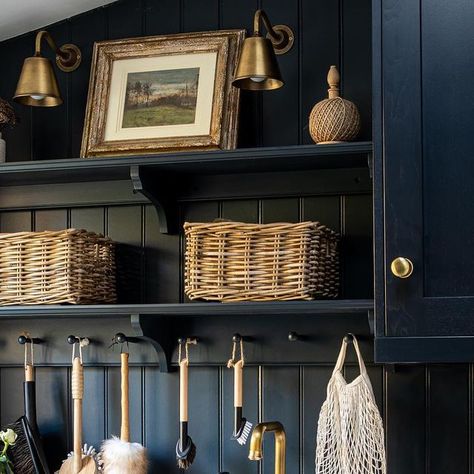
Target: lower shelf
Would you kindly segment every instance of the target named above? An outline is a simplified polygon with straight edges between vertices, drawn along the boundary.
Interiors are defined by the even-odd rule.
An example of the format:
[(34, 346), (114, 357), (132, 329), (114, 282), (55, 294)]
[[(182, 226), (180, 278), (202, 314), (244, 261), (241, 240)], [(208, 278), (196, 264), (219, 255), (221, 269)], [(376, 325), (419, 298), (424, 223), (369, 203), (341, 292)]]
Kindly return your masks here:
[[(241, 334), (246, 342), (246, 359), (249, 364), (289, 364), (331, 362), (337, 354), (340, 338), (347, 332), (354, 333), (371, 343), (371, 325), (373, 321), (373, 300), (323, 300), (303, 302), (299, 301), (289, 302), (237, 303), (227, 304), (213, 303), (160, 304), (146, 305), (22, 306), (0, 308), (0, 319), (2, 323), (0, 366), (22, 364), (23, 348), (16, 342), (19, 335), (24, 332), (43, 341), (35, 350), (37, 365), (66, 365), (70, 363), (71, 348), (65, 341), (69, 334), (90, 338), (91, 343), (84, 351), (86, 365), (114, 365), (119, 363), (118, 350), (112, 351), (109, 346), (115, 334), (119, 332), (135, 338), (136, 344), (130, 344), (131, 363), (139, 365), (159, 365), (161, 372), (168, 372), (176, 362), (177, 343), (178, 337), (198, 337), (198, 345), (192, 348), (191, 363), (208, 365), (225, 363), (230, 356), (232, 336), (235, 332)], [(334, 340), (334, 354), (327, 350), (327, 343)], [(287, 335), (291, 332), (297, 333), (296, 341), (290, 341)]]

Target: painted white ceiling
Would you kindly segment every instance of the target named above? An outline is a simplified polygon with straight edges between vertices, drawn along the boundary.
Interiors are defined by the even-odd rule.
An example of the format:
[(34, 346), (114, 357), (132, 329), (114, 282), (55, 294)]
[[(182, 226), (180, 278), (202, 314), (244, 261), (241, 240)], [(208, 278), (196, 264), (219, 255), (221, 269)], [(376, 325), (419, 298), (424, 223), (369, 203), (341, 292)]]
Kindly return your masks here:
[(115, 0), (0, 0), (0, 41), (28, 32), (75, 15), (112, 2)]

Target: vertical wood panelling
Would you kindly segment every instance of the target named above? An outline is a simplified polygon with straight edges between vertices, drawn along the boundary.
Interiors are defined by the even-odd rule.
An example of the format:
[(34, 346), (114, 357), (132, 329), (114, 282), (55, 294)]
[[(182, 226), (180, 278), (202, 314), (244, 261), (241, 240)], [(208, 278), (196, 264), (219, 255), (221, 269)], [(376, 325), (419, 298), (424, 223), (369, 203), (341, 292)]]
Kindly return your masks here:
[(303, 378), (302, 389), (303, 409), (300, 414), (302, 420), (300, 430), (302, 435), (301, 448), (302, 460), (300, 474), (313, 474), (315, 467), (315, 450), (316, 442), (317, 424), (321, 407), (326, 398), (326, 391), (327, 385), (332, 373), (332, 367), (303, 367)]
[[(233, 472), (241, 474), (255, 474), (259, 471), (256, 463), (250, 461), (247, 456), (248, 444), (242, 448), (236, 441), (231, 439), (234, 421), (233, 398), (234, 394), (233, 389), (233, 370), (225, 368), (223, 376), (223, 395), (222, 418), (223, 420), (221, 437), (220, 441), (222, 448), (223, 459), (222, 470), (232, 473)], [(244, 367), (243, 392), (243, 416), (255, 426), (258, 421), (258, 407), (259, 403), (258, 378), (258, 367)]]
[[(372, 210), (371, 203), (373, 198), (369, 195), (363, 195), (359, 196), (348, 196), (344, 198), (343, 217), (344, 218), (343, 227), (342, 253), (343, 257), (342, 265), (343, 269), (343, 290), (345, 298), (352, 298), (371, 297), (373, 293), (372, 238)], [(365, 209), (370, 212), (361, 213), (357, 212), (357, 210)]]
[[(84, 370), (84, 388), (83, 411), (83, 442), (96, 447), (100, 447), (101, 442), (106, 436), (106, 403), (105, 368), (98, 368), (86, 367)], [(84, 357), (87, 361), (87, 347), (84, 352)]]
[[(238, 143), (238, 147), (251, 147), (258, 146), (261, 135), (261, 121), (259, 117), (259, 107), (261, 103), (261, 96), (250, 91), (241, 91), (240, 120)], [(251, 34), (253, 27), (253, 16), (258, 6), (258, 0), (240, 0), (237, 2), (234, 0), (220, 0), (220, 10), (221, 28), (225, 29), (230, 28), (244, 28)]]
[(70, 82), (70, 96), (68, 104), (69, 110), (70, 139), (69, 156), (79, 157), (80, 153), (83, 127), (88, 90), (91, 62), (94, 42), (106, 39), (107, 30), (107, 26), (105, 9), (101, 8), (73, 18), (70, 22), (71, 36), (71, 42), (79, 47), (82, 53), (82, 60), (80, 68), (70, 74), (69, 78)]
[[(157, 368), (145, 368), (144, 394), (145, 408), (144, 413), (145, 427), (144, 431), (146, 444), (148, 447), (151, 460), (151, 472), (178, 473), (175, 457), (175, 447), (178, 439), (179, 401), (179, 377), (177, 372), (162, 375)], [(196, 425), (190, 426), (190, 430), (197, 429)], [(192, 436), (195, 431), (189, 432)], [(208, 428), (202, 427), (203, 431)]]
[(42, 231), (47, 230), (51, 231), (64, 229), (68, 227), (68, 215), (67, 210), (63, 209), (54, 209), (50, 210), (42, 210), (36, 211), (34, 215), (35, 223), (34, 231)]
[(295, 198), (291, 198), (289, 199), (268, 199), (262, 200), (262, 215), (261, 217), (262, 223), (283, 222), (298, 222), (299, 218), (299, 200)]
[(70, 448), (69, 439), (70, 428), (72, 424), (70, 407), (69, 403), (70, 399), (68, 377), (68, 368), (61, 368), (42, 367), (36, 369), (36, 382), (37, 412), (38, 423), (44, 442), (45, 451), (51, 466), (58, 467)]
[(107, 21), (107, 35), (108, 39), (116, 39), (134, 37), (143, 34), (143, 12), (141, 0), (137, 0), (134, 2), (118, 2), (108, 5), (106, 9)]
[(28, 211), (21, 211), (17, 212), (6, 212), (1, 214), (0, 219), (0, 228), (1, 232), (13, 232), (32, 231), (32, 212)]
[[(26, 34), (16, 39), (4, 42), (0, 46), (0, 52), (2, 63), (6, 66), (2, 66), (2, 79), (0, 82), (0, 97), (10, 100), (14, 95), (19, 75), (25, 58), (34, 55), (34, 34)], [(11, 130), (8, 126), (2, 133), (3, 138), (8, 142), (7, 149), (7, 161), (22, 161), (31, 160), (33, 152), (32, 147), (32, 108), (14, 103), (12, 103), (16, 113), (20, 119), (20, 123)]]
[(395, 372), (388, 371), (385, 375), (386, 379), (385, 395), (386, 401), (385, 424), (387, 443), (387, 459), (392, 473), (400, 473), (429, 474), (426, 465), (425, 447), (429, 438), (426, 421), (426, 384), (425, 367), (420, 366), (416, 367), (396, 367)]
[(180, 1), (174, 0), (144, 0), (144, 14), (145, 12), (144, 25), (145, 30), (143, 34), (150, 35), (171, 34), (179, 32), (181, 28), (180, 13)]
[(93, 208), (75, 208), (71, 209), (70, 218), (70, 227), (77, 229), (85, 229), (89, 231), (104, 234), (106, 231), (105, 227), (104, 212), (104, 207), (95, 207)]
[[(69, 139), (69, 129), (68, 125), (69, 115), (69, 99), (70, 91), (68, 74), (57, 69), (56, 76), (64, 103), (64, 105), (59, 107), (31, 107), (32, 119), (32, 159), (36, 160), (47, 159), (64, 159), (68, 157)], [(63, 22), (48, 29), (56, 42), (60, 45), (70, 42), (70, 31), (68, 22)], [(44, 56), (54, 61), (55, 54), (45, 45), (43, 48)]]
[(342, 90), (343, 96), (357, 105), (361, 115), (361, 131), (358, 139), (369, 141), (372, 135), (371, 94), (372, 72), (371, 55), (361, 55), (360, 51), (369, 48), (371, 43), (371, 28), (369, 27), (371, 18), (371, 0), (342, 0), (343, 9), (342, 16), (342, 31), (341, 36), (343, 48), (342, 55)]
[(465, 365), (457, 365), (453, 366), (445, 366), (433, 367), (429, 369), (429, 430), (431, 434), (428, 440), (429, 444), (428, 467), (430, 474), (441, 474), (449, 472), (467, 473), (469, 468), (469, 450), (472, 449), (468, 443), (459, 440), (469, 440), (469, 420), (470, 416), (469, 395), (469, 368)]
[(146, 279), (145, 298), (148, 303), (158, 302), (167, 303), (175, 303), (179, 301), (180, 290), (180, 276), (179, 265), (176, 265), (176, 257), (179, 253), (179, 235), (163, 234), (159, 233), (159, 223), (157, 213), (153, 206), (146, 206), (145, 211), (145, 239), (144, 243), (145, 255), (145, 271)]
[(301, 61), (300, 65), (301, 75), (300, 79), (301, 97), (301, 108), (300, 115), (302, 143), (313, 143), (308, 130), (308, 120), (312, 107), (318, 102), (327, 97), (327, 91), (328, 87), (326, 77), (330, 64), (339, 65), (340, 41), (340, 14), (339, 1), (313, 0), (301, 0), (302, 7), (300, 28), (301, 46)]
[[(287, 444), (287, 466), (291, 469), (293, 473), (301, 473), (300, 445), (301, 441), (300, 436), (300, 372), (299, 367), (264, 367), (263, 405), (263, 421), (280, 421), (284, 426), (286, 432)], [(274, 443), (271, 436), (267, 435), (264, 454), (263, 469), (263, 474), (270, 474), (274, 472)]]
[(182, 14), (183, 26), (184, 31), (188, 32), (201, 31), (215, 30), (219, 28), (219, 0), (201, 0), (197, 2), (194, 0), (181, 0), (183, 5), (183, 10)]
[(140, 206), (132, 206), (118, 207), (110, 207), (107, 212), (107, 233), (114, 241), (118, 242), (117, 250), (118, 288), (117, 287), (119, 301), (134, 303), (141, 302), (143, 297), (144, 275), (144, 263), (142, 243), (143, 243), (143, 208)]
[(274, 24), (285, 24), (291, 27), (295, 34), (295, 42), (291, 50), (284, 55), (278, 57), (279, 66), (285, 83), (285, 87), (263, 94), (262, 127), (262, 135), (263, 143), (267, 146), (276, 146), (286, 144), (299, 144), (299, 104), (299, 42), (298, 30), (299, 14), (299, 2), (277, 2), (268, 0), (260, 2)]
[(222, 218), (240, 222), (257, 223), (258, 219), (259, 211), (258, 200), (234, 200), (232, 201), (224, 201), (222, 204)]

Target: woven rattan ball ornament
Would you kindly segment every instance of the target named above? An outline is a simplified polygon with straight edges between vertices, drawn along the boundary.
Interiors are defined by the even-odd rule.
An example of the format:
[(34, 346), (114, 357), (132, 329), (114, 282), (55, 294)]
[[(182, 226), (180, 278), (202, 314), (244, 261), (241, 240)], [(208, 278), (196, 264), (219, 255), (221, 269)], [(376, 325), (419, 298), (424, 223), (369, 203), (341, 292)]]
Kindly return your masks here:
[(340, 97), (339, 92), (340, 75), (335, 65), (330, 67), (327, 78), (329, 86), (328, 93), (328, 98), (317, 103), (312, 110), (309, 119), (309, 128), (310, 134), (314, 141), (319, 144), (336, 143), (351, 141), (356, 138), (360, 130), (360, 116), (357, 108), (353, 102)]

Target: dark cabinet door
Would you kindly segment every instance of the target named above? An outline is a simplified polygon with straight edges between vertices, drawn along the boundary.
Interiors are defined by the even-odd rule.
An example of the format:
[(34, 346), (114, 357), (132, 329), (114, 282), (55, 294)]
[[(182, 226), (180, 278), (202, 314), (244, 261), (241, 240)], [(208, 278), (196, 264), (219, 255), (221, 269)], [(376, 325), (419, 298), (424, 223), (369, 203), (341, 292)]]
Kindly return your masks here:
[(375, 128), (375, 187), (377, 266), (377, 351), (379, 360), (397, 359), (402, 361), (457, 360), (474, 359), (474, 322), (474, 2), (470, 0), (374, 0)]

